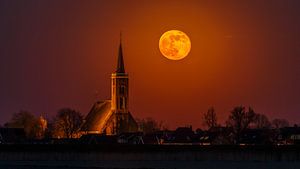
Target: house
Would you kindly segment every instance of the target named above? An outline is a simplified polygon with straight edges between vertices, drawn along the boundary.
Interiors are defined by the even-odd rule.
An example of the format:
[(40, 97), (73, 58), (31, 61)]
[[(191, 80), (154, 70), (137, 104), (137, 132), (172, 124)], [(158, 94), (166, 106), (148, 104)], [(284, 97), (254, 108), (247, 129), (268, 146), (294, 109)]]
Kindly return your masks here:
[(24, 143), (26, 140), (26, 135), (24, 129), (25, 128), (0, 128), (0, 144), (9, 144), (20, 143)]

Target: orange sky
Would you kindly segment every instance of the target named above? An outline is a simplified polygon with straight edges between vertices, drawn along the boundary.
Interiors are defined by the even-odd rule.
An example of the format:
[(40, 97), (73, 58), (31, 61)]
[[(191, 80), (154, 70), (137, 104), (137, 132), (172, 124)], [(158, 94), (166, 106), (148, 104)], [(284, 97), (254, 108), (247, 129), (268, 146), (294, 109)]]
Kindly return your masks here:
[[(7, 121), (13, 113), (23, 109), (31, 111), (38, 115), (42, 113), (49, 117), (55, 114), (59, 108), (70, 107), (87, 114), (96, 99), (110, 99), (110, 74), (115, 70), (120, 29), (122, 30), (125, 67), (130, 77), (130, 109), (133, 115), (140, 118), (149, 117), (164, 121), (172, 128), (192, 124), (195, 128), (201, 126), (201, 116), (210, 106), (214, 106), (221, 122), (225, 120), (233, 107), (239, 105), (251, 106), (259, 113), (266, 113), (271, 120), (276, 117), (289, 119), (292, 123), (299, 123), (300, 113), (299, 103), (300, 97), (299, 40), (300, 16), (298, 10), (300, 3), (296, 1), (221, 1), (133, 1), (114, 1), (30, 1), (22, 2), (0, 1), (0, 20), (2, 24), (0, 30), (1, 82), (0, 86), (1, 94), (0, 99), (1, 123)], [(183, 30), (190, 38), (192, 43), (191, 53), (184, 59), (179, 61), (168, 60), (159, 53), (158, 42), (161, 35), (171, 29)]]

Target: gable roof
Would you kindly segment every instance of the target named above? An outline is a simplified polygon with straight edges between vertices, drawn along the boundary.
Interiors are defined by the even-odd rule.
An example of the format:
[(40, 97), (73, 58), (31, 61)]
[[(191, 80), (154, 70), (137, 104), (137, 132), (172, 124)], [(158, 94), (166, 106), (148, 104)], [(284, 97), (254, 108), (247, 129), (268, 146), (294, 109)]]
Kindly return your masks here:
[(103, 101), (99, 101), (95, 103), (90, 111), (86, 117), (83, 125), (81, 128), (82, 131), (98, 131), (102, 132), (107, 121), (110, 117), (112, 115), (111, 108), (111, 102), (110, 100), (107, 100)]

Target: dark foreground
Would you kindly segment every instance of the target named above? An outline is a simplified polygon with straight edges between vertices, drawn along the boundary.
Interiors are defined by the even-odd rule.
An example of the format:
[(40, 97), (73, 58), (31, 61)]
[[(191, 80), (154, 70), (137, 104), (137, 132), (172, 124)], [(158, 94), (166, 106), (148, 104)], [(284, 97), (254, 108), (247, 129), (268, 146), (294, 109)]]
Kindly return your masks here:
[(300, 169), (300, 146), (206, 146), (192, 145), (188, 146), (176, 145), (0, 145), (0, 169), (33, 169), (37, 168), (46, 169), (98, 169), (176, 169), (251, 169)]

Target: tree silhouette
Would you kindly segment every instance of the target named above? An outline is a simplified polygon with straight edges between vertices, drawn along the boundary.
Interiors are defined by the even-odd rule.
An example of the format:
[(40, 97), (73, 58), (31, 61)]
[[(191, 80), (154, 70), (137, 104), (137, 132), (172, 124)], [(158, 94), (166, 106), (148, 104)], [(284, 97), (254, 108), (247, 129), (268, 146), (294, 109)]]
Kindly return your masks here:
[(255, 121), (256, 115), (252, 108), (249, 107), (247, 112), (245, 109), (245, 107), (241, 106), (236, 106), (231, 112), (227, 121), (226, 122), (227, 127), (231, 130), (233, 136), (233, 140), (235, 144), (239, 144), (241, 136), (241, 135), (249, 126), (249, 125)]
[(64, 108), (60, 110), (59, 110), (54, 120), (54, 131), (53, 135), (57, 136), (55, 137), (73, 138), (78, 134), (81, 124), (82, 126), (83, 120), (83, 116), (78, 112), (69, 108)]
[(262, 129), (267, 129), (271, 128), (271, 123), (267, 117), (268, 116), (266, 116), (263, 114), (256, 114), (255, 120), (254, 122), (255, 128)]
[(39, 121), (32, 113), (22, 110), (18, 113), (13, 114), (12, 119), (4, 125), (6, 126), (4, 127), (13, 128), (23, 128), (25, 132), (27, 137), (32, 139), (33, 138), (38, 138), (42, 137), (41, 134), (42, 125), (41, 127)]
[(206, 113), (204, 113), (203, 118), (203, 122), (204, 126), (205, 126), (209, 129), (213, 127), (216, 127), (218, 125), (217, 122), (217, 116), (213, 107), (211, 107), (211, 109), (210, 107)]
[(167, 128), (164, 122), (162, 121), (159, 122), (153, 119), (154, 118), (147, 117), (149, 118), (141, 119), (136, 119), (137, 123), (138, 123), (139, 129), (140, 130), (145, 133), (150, 133), (164, 129), (168, 129)]
[(277, 118), (272, 121), (272, 126), (276, 129), (283, 128), (284, 127), (288, 127), (289, 126), (289, 122), (285, 119), (279, 119)]

